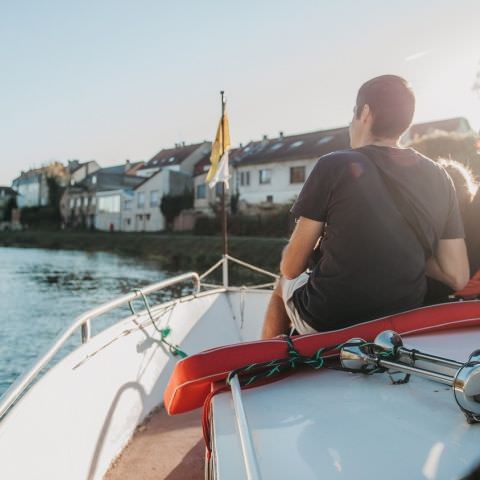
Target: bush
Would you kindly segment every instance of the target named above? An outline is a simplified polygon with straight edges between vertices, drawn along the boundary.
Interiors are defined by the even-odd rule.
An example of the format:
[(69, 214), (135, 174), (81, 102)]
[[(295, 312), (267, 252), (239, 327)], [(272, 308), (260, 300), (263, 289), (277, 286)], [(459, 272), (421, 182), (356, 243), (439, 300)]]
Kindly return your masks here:
[[(240, 213), (229, 215), (228, 220), (228, 235), (245, 236), (288, 237), (293, 229), (294, 221), (289, 211), (290, 205), (283, 205), (275, 211), (267, 213), (250, 214)], [(198, 235), (218, 235), (221, 231), (221, 224), (219, 216), (211, 217), (205, 216), (197, 217), (194, 229), (194, 233)]]
[(56, 228), (59, 226), (58, 209), (59, 208), (47, 206), (49, 207), (26, 207), (21, 209), (21, 223), (29, 227), (36, 228), (46, 228), (44, 229)]

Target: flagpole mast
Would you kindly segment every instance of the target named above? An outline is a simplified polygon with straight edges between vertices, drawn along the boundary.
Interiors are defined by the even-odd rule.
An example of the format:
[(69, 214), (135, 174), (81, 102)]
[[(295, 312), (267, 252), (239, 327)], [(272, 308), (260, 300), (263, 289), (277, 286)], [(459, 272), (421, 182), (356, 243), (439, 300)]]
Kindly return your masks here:
[[(221, 215), (223, 246), (223, 267), (222, 271), (223, 275), (223, 286), (228, 289), (228, 282), (229, 284), (228, 275), (228, 257), (227, 259), (228, 251), (227, 224), (227, 211), (225, 203), (225, 182), (222, 182), (221, 191)], [(220, 158), (225, 154), (225, 124), (224, 119), (225, 111), (225, 107), (224, 90), (220, 91), (221, 99), (221, 110), (222, 114), (221, 119), (222, 145), (222, 154)]]
[[(225, 199), (225, 182), (222, 182), (221, 195), (221, 211), (222, 225), (223, 247), (223, 254), (226, 255), (228, 254), (228, 249), (227, 226), (227, 211)], [(221, 158), (225, 153), (225, 138), (224, 123), (225, 107), (224, 92), (223, 90), (219, 93), (221, 94), (222, 118), (222, 153)]]

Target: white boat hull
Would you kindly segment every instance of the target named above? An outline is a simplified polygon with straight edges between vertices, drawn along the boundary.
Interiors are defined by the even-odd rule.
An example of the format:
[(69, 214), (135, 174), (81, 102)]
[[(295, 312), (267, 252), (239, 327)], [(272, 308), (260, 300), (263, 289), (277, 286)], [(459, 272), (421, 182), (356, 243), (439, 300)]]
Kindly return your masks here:
[[(162, 404), (164, 390), (178, 357), (173, 357), (159, 340), (159, 334), (154, 328), (145, 311), (140, 316), (127, 318), (96, 336), (73, 352), (46, 373), (17, 403), (0, 424), (0, 439), (1, 477), (10, 480), (66, 480), (100, 479), (131, 437), (135, 429), (155, 407)], [(271, 292), (262, 290), (248, 292), (237, 290), (230, 292), (208, 292), (157, 307), (153, 311), (159, 326), (170, 325), (171, 332), (167, 339), (189, 354), (224, 344), (241, 342), (258, 338), (261, 326), (260, 320)]]

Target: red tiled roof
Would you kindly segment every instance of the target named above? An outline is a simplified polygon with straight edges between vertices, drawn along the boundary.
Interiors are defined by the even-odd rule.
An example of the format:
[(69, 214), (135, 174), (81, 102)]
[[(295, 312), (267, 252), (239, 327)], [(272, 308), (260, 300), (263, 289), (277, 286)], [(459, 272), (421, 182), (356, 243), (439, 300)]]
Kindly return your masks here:
[(319, 157), (336, 150), (346, 149), (350, 147), (348, 127), (313, 132), (302, 134), (287, 136), (281, 136), (271, 139), (267, 138), (261, 141), (251, 142), (244, 147), (238, 149), (234, 162), (238, 165), (248, 165), (287, 161), (299, 159), (309, 159)]
[(203, 141), (202, 143), (180, 146), (168, 149), (163, 149), (158, 153), (143, 166), (142, 169), (167, 166), (170, 165), (178, 165), (202, 145)]

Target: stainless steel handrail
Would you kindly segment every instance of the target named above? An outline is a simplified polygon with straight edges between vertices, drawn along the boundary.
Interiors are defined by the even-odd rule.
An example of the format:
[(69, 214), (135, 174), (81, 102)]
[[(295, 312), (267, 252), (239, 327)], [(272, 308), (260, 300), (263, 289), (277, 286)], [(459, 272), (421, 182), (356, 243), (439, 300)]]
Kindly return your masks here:
[[(230, 288), (229, 281), (228, 266), (229, 268), (228, 262), (230, 261), (233, 263), (237, 264), (255, 272), (268, 276), (274, 279), (273, 284), (264, 284), (252, 287), (253, 288), (260, 288), (273, 285), (279, 279), (279, 275), (273, 273), (261, 268), (233, 257), (228, 254), (224, 254), (221, 259), (199, 276), (202, 281), (205, 278), (221, 266), (222, 268), (222, 279), (223, 287), (227, 289)], [(203, 283), (204, 286), (210, 287), (212, 286), (217, 287), (220, 285)]]
[(0, 420), (15, 402), (24, 392), (38, 374), (59, 350), (76, 329), (82, 327), (82, 343), (87, 342), (90, 338), (90, 321), (99, 316), (122, 305), (152, 293), (181, 282), (192, 279), (195, 284), (196, 293), (200, 292), (200, 279), (198, 274), (194, 272), (190, 272), (148, 286), (130, 293), (90, 310), (76, 318), (68, 328), (64, 332), (60, 334), (47, 352), (37, 360), (33, 367), (16, 381), (12, 385), (1, 398), (0, 407)]
[(230, 381), (231, 390), (234, 408), (240, 440), (246, 473), (247, 480), (260, 480), (261, 478), (260, 471), (247, 419), (244, 406), (242, 401), (241, 388), (237, 375), (234, 375)]

